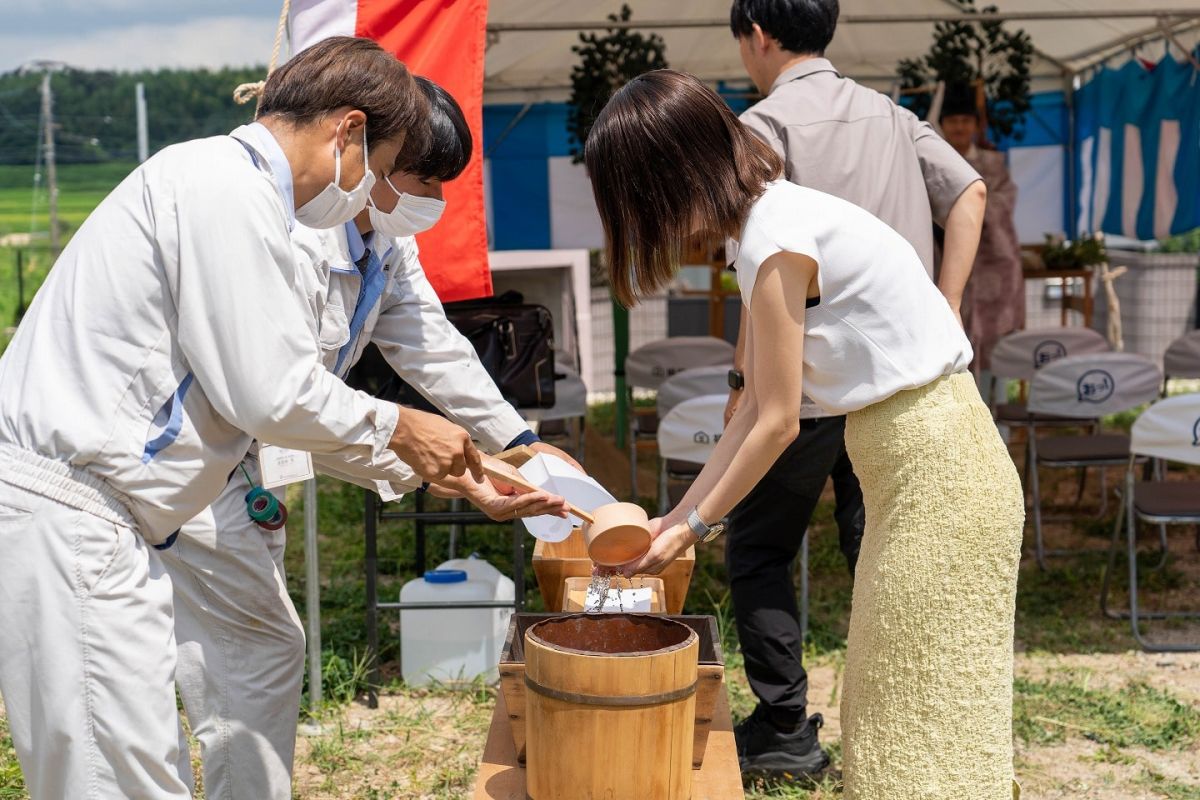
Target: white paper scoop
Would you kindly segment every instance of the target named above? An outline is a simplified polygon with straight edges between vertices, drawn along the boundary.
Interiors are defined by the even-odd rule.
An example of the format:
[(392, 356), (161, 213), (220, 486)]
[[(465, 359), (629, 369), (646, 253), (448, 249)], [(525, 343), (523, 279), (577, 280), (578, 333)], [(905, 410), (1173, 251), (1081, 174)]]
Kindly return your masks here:
[[(616, 502), (616, 498), (593, 479), (556, 456), (539, 453), (520, 467), (519, 471), (526, 480), (539, 488), (562, 497), (572, 504), (590, 513), (600, 506)], [(582, 523), (581, 519), (571, 515), (566, 519), (550, 516), (526, 518), (522, 520), (530, 534), (541, 540), (553, 543), (565, 540), (574, 528)]]

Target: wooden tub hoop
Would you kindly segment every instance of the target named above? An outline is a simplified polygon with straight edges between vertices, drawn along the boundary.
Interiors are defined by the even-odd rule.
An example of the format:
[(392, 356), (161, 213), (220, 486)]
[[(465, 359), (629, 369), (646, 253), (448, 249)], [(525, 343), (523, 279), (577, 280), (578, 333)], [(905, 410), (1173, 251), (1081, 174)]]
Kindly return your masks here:
[(688, 698), (697, 692), (698, 680), (688, 686), (668, 692), (642, 696), (603, 696), (561, 691), (538, 683), (526, 674), (525, 685), (532, 691), (540, 695), (563, 702), (617, 708), (634, 708), (649, 707), (667, 704)]

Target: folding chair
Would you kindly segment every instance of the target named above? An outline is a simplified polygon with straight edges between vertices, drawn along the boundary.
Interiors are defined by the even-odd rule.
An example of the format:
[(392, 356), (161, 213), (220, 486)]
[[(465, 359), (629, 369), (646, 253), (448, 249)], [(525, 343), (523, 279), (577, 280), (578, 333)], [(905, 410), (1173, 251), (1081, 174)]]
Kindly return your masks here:
[[(1180, 643), (1153, 642), (1146, 639), (1139, 628), (1142, 619), (1200, 618), (1200, 611), (1143, 611), (1139, 609), (1138, 586), (1137, 535), (1139, 521), (1158, 525), (1165, 557), (1167, 550), (1166, 525), (1200, 525), (1200, 481), (1165, 481), (1164, 460), (1200, 466), (1200, 393), (1191, 393), (1161, 400), (1150, 407), (1134, 422), (1131, 434), (1131, 454), (1126, 471), (1120, 511), (1113, 532), (1101, 590), (1101, 609), (1110, 618), (1130, 620), (1134, 638), (1144, 650), (1158, 652), (1179, 652), (1200, 650), (1200, 642)], [(1129, 608), (1125, 611), (1109, 610), (1108, 600), (1122, 529), (1125, 533), (1129, 574)], [(1138, 457), (1155, 458), (1156, 480), (1135, 481), (1134, 460)]]
[[(1033, 378), (1030, 389), (1028, 407), (1031, 412), (1078, 418), (1100, 418), (1106, 415), (1128, 410), (1158, 398), (1161, 376), (1156, 364), (1146, 357), (1129, 353), (1093, 353), (1063, 357), (1042, 367)], [(1045, 555), (1065, 555), (1074, 551), (1046, 551), (1043, 539), (1039, 468), (1101, 468), (1101, 515), (1106, 508), (1107, 501), (1103, 467), (1124, 465), (1130, 456), (1128, 435), (1097, 432), (1089, 435), (1048, 437), (1040, 440), (1032, 435), (1029, 440), (1029, 473), (1035, 534), (1035, 554), (1039, 568), (1046, 569)]]
[(541, 439), (569, 450), (579, 462), (583, 463), (587, 407), (587, 389), (580, 376), (575, 370), (560, 364), (556, 365), (555, 394), (555, 405), (547, 409), (521, 409), (522, 414), (527, 421), (538, 423), (537, 433)]
[(1164, 364), (1163, 397), (1167, 396), (1170, 380), (1174, 378), (1195, 379), (1200, 378), (1200, 330), (1195, 330), (1177, 339), (1170, 344), (1164, 354)]
[(722, 412), (717, 418), (717, 422), (723, 424), (723, 410), (728, 398), (728, 367), (723, 366), (693, 368), (676, 373), (662, 383), (658, 391), (656, 406), (658, 422), (659, 464), (658, 505), (660, 515), (666, 513), (677, 500), (670, 492), (671, 485), (681, 482), (690, 483), (700, 471), (704, 463), (666, 455), (662, 448), (662, 426), (671, 411), (681, 403), (692, 399), (708, 397), (720, 397)]
[[(724, 424), (724, 411), (728, 396), (727, 392), (694, 397), (674, 403), (662, 416), (657, 431), (657, 441), (660, 456), (666, 466), (659, 476), (676, 477), (688, 483), (674, 485), (679, 487), (677, 492), (668, 492), (666, 485), (660, 482), (660, 515), (669, 510), (662, 503), (666, 498), (672, 507), (680, 502), (691, 482), (710, 457), (723, 432)], [(809, 538), (804, 536), (799, 557), (800, 593), (800, 606), (799, 610), (802, 641), (806, 637), (809, 611)], [(665, 394), (669, 403), (680, 382), (672, 387), (664, 383), (660, 389), (659, 400), (661, 405)], [(821, 416), (825, 413), (808, 402), (802, 411), (802, 416)], [(698, 383), (701, 375), (689, 376)], [(690, 374), (701, 370), (689, 370)]]
[(632, 501), (637, 501), (637, 456), (639, 451), (651, 448), (655, 445), (658, 417), (656, 408), (640, 410), (633, 406), (634, 389), (655, 390), (671, 375), (690, 368), (716, 366), (731, 368), (733, 361), (735, 347), (724, 340), (706, 336), (687, 336), (660, 340), (641, 346), (628, 355), (624, 365), (630, 411), (629, 418), (629, 451)]
[[(1027, 384), (1041, 367), (1065, 356), (1112, 351), (1109, 343), (1102, 335), (1088, 328), (1056, 328), (1052, 329), (1021, 331), (1006, 335), (997, 341), (992, 352), (991, 362), (993, 382), (997, 379), (1018, 380)], [(1070, 427), (1095, 428), (1096, 418), (1067, 418), (1056, 415), (1031, 414), (1024, 401), (997, 403), (992, 409), (997, 423), (1012, 429), (1025, 429), (1027, 441), (1035, 436), (1038, 428), (1066, 428)], [(1030, 469), (1029, 448), (1025, 450), (1024, 475), (1028, 476)], [(986, 391), (990, 406), (994, 391), (994, 385)], [(1079, 493), (1083, 492), (1082, 478)]]

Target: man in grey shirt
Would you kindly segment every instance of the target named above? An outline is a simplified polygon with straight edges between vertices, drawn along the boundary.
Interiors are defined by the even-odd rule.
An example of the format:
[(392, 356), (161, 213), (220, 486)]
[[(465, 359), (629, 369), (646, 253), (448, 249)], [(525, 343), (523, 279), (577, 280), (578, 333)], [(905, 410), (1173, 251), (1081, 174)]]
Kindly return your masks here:
[[(945, 236), (938, 286), (957, 316), (978, 243), (987, 193), (978, 174), (928, 125), (881, 94), (842, 76), (822, 54), (834, 35), (839, 8), (837, 0), (733, 0), (730, 23), (748, 73), (765, 98), (745, 112), (740, 119), (783, 157), (787, 180), (835, 195), (865, 208), (899, 232), (913, 245), (933, 278), (933, 225), (942, 226)], [(801, 433), (755, 489), (731, 514), (727, 556), (735, 615), (749, 682), (760, 702), (754, 714), (735, 729), (743, 772), (798, 776), (824, 770), (829, 760), (817, 741), (821, 715), (807, 716), (807, 683), (791, 568), (825, 483), (832, 475), (837, 499), (835, 513), (842, 549), (852, 573), (863, 533), (862, 495), (844, 446), (845, 416), (801, 420)], [(744, 313), (731, 385), (738, 386), (746, 336)], [(736, 406), (741, 389), (732, 389), (726, 418)]]

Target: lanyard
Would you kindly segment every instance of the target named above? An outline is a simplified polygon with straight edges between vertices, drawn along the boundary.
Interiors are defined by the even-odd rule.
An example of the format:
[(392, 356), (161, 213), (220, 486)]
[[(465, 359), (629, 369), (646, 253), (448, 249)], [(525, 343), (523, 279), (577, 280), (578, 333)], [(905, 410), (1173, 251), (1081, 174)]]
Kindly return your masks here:
[(362, 275), (359, 295), (350, 324), (350, 337), (340, 350), (333, 372), (340, 377), (342, 366), (353, 351), (370, 312), (379, 301), (386, 283), (387, 276), (380, 260), (373, 249), (367, 249), (367, 266)]

